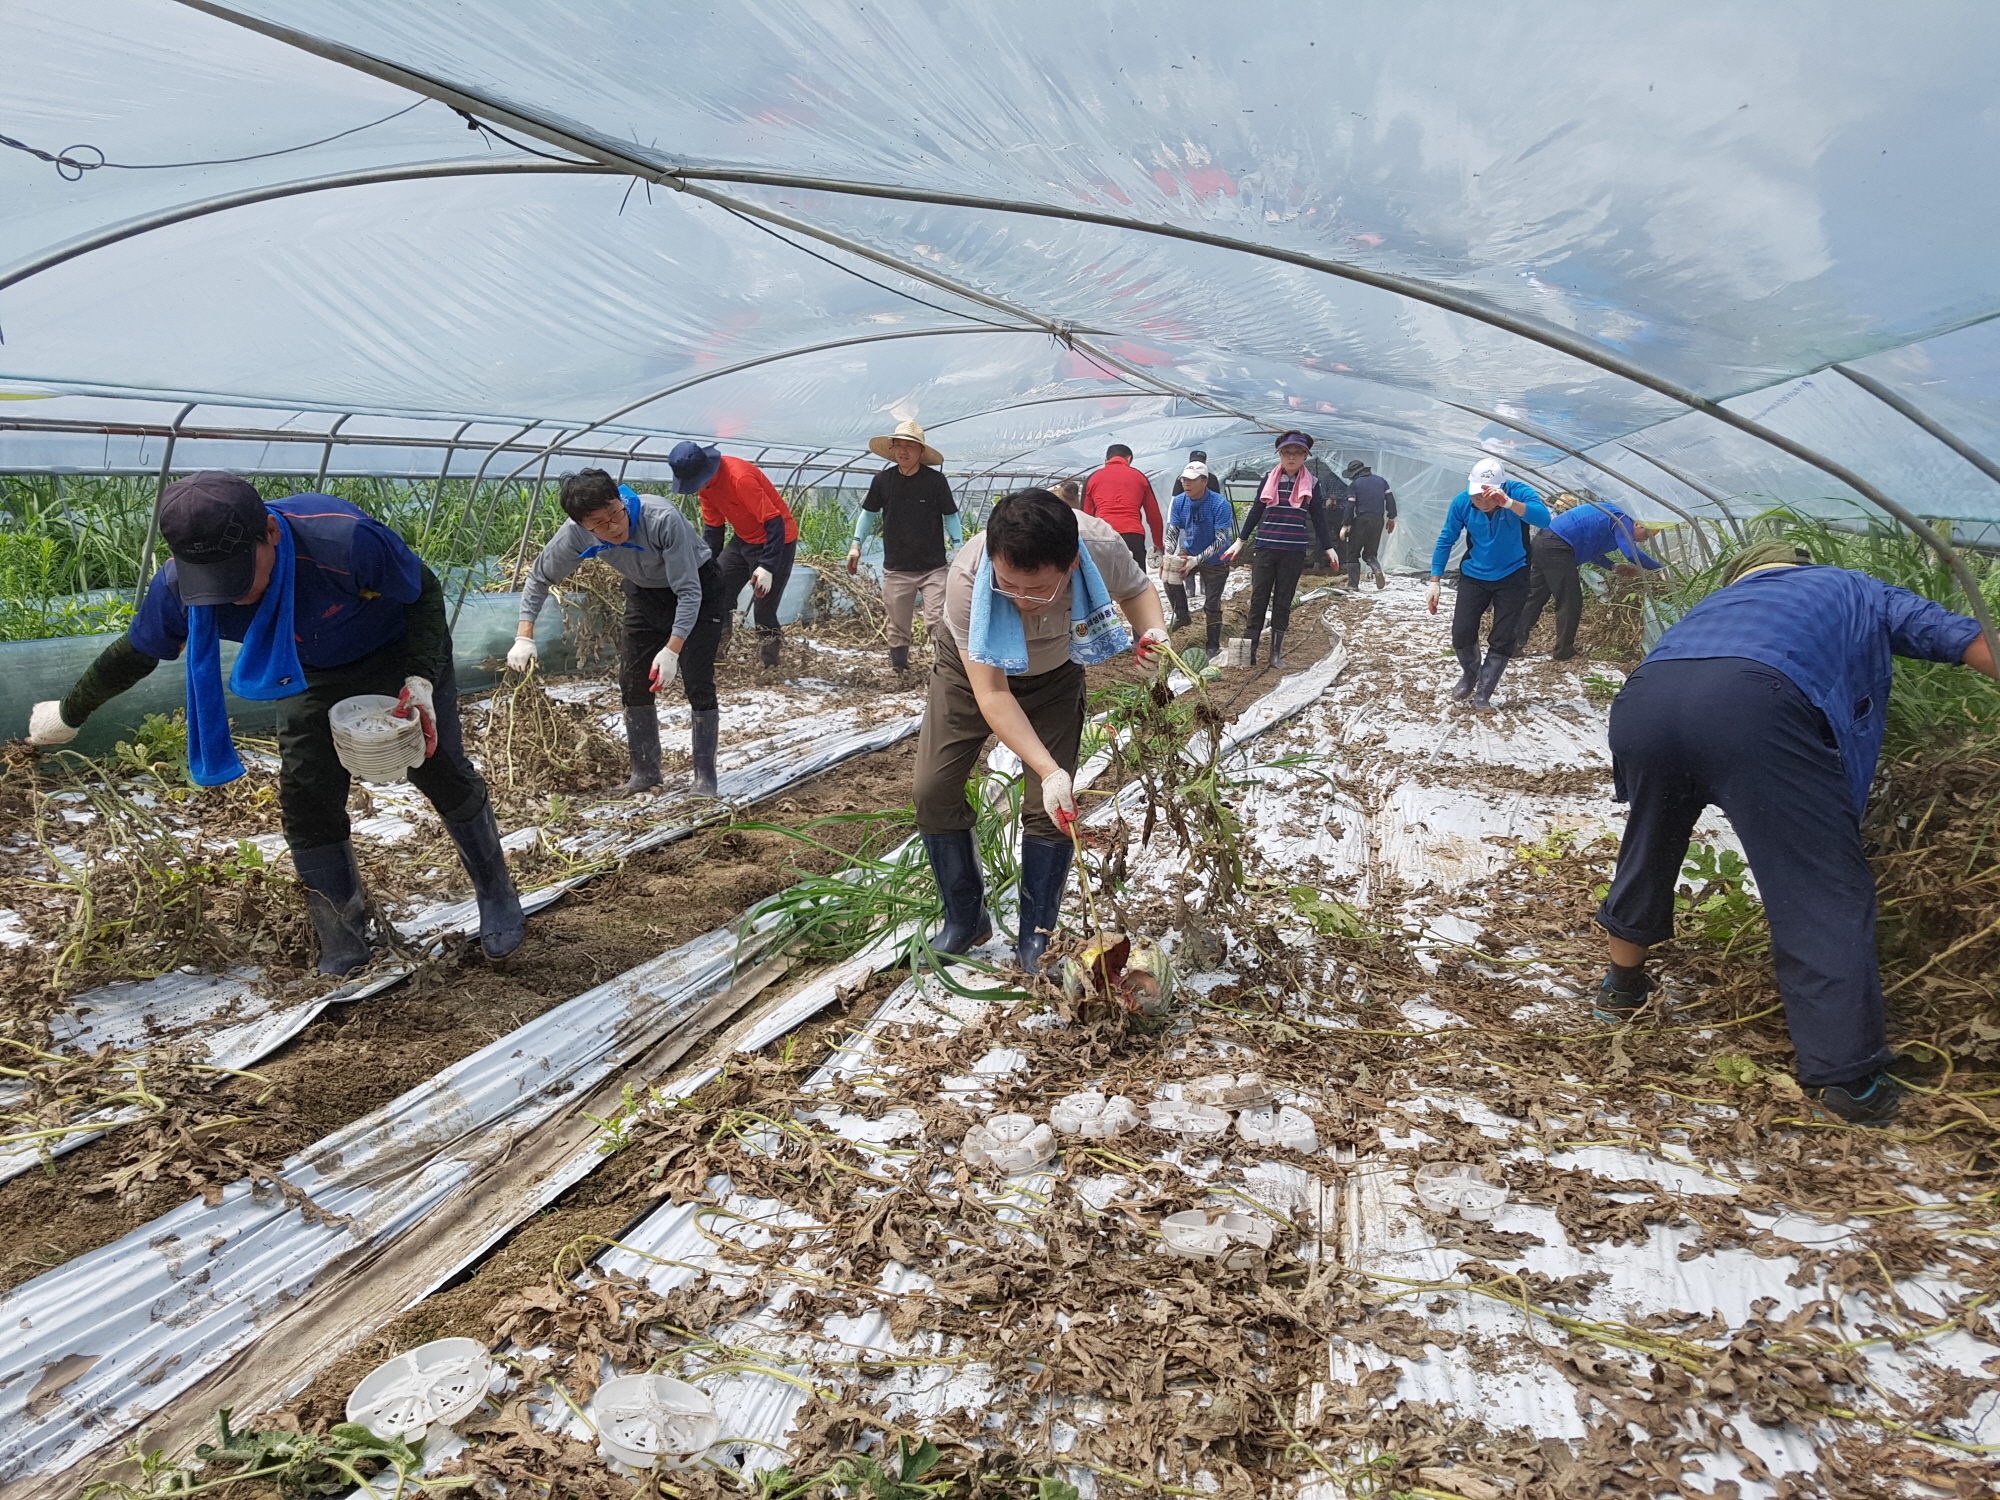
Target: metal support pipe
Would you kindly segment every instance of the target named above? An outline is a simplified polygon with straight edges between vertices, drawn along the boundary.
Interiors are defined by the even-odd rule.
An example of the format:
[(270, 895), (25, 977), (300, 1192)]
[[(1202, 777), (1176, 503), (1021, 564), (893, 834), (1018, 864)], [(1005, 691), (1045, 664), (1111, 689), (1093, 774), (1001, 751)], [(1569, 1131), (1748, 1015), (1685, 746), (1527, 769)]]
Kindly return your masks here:
[(1868, 375), (1841, 364), (1835, 364), (1831, 368), (1875, 397), (1948, 447), (1991, 479), (2000, 482), (2000, 465), (1930, 417), (1890, 388)]
[(578, 175), (623, 175), (599, 164), (510, 159), (485, 159), (420, 164), (329, 174), (230, 193), (171, 207), (123, 221), (58, 244), (0, 271), (0, 291), (75, 258), (166, 227), (245, 206), (301, 195), (353, 187), (438, 178), (561, 174)]
[(1702, 495), (1717, 507), (1728, 522), (1739, 543), (1746, 539), (1742, 524), (1728, 504), (1724, 496), (1672, 465), (1626, 442), (1621, 442), (1619, 446), (1657, 467), (1682, 484)]
[(345, 413), (339, 416), (327, 433), (320, 464), (314, 483), (314, 493), (322, 493), (334, 445), (334, 441), (343, 425), (350, 419), (353, 413)]
[(545, 454), (527, 507), (515, 565), (510, 571), (510, 587), (517, 591), (520, 587), (521, 575), (526, 566), (526, 554), (541, 494), (546, 480), (549, 457)]
[(1539, 429), (1492, 412), (1454, 402), (1447, 402), (1455, 408), (1500, 424), (1548, 445), (1600, 471), (1659, 504), (1684, 520), (1689, 524), (1705, 561), (1713, 562), (1713, 551), (1699, 522), (1693, 514), (1597, 460)]
[(426, 536), (436, 524), (440, 513), (445, 488), (458, 440), (472, 423), (468, 421), (461, 424), (446, 447), (443, 461), (440, 467), (432, 502), (425, 523)]
[(165, 451), (157, 482), (155, 503), (148, 525), (138, 564), (138, 578), (134, 601), (135, 610), (142, 606), (152, 577), (156, 542), (158, 538), (158, 522), (159, 502), (168, 484), (180, 424), (200, 403), (190, 402), (182, 407), (169, 428)]

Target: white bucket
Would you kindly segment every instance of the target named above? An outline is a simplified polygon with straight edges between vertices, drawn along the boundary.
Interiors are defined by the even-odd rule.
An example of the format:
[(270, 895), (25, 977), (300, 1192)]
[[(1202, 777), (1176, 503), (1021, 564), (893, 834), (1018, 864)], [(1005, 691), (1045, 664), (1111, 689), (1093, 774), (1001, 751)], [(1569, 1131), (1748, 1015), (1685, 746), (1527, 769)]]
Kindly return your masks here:
[(658, 1465), (676, 1469), (692, 1466), (720, 1437), (721, 1425), (713, 1402), (700, 1389), (670, 1377), (655, 1375), (632, 1375), (612, 1379), (600, 1387), (590, 1406), (590, 1419), (597, 1430), (600, 1454), (633, 1469), (650, 1469)]
[(405, 780), (409, 769), (421, 764), (425, 758), (422, 722), (414, 710), (407, 719), (395, 717), (391, 711), (397, 707), (398, 699), (377, 694), (362, 694), (343, 699), (329, 710), (329, 721), (337, 757), (351, 775), (372, 783), (391, 783)]
[(346, 1403), (347, 1421), (363, 1425), (379, 1439), (420, 1442), (433, 1427), (450, 1427), (470, 1414), (488, 1393), (494, 1367), (485, 1344), (471, 1338), (449, 1338), (425, 1343), (378, 1366), (357, 1385)]

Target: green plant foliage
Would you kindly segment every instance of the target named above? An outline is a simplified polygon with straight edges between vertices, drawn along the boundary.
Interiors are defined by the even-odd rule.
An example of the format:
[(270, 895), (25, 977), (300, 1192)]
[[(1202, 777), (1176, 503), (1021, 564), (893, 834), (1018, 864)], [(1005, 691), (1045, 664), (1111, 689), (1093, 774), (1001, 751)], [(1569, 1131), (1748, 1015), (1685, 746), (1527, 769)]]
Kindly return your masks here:
[[(937, 1447), (928, 1439), (911, 1440), (899, 1437), (894, 1452), (879, 1460), (866, 1454), (843, 1455), (817, 1474), (798, 1477), (787, 1466), (758, 1473), (755, 1493), (759, 1500), (805, 1500), (811, 1496), (828, 1494), (860, 1500), (932, 1500), (949, 1492), (956, 1482), (950, 1479), (926, 1481), (922, 1477), (931, 1471), (942, 1457)], [(1057, 1500), (1044, 1490), (1037, 1500)]]
[(1676, 917), (1704, 941), (1730, 950), (1750, 936), (1745, 953), (1755, 952), (1762, 942), (1757, 935), (1765, 922), (1763, 908), (1745, 884), (1751, 872), (1743, 858), (1733, 850), (1702, 844), (1693, 844), (1681, 874), (1693, 887), (1684, 886), (1676, 893)]
[(1740, 1087), (1754, 1083), (1762, 1071), (1748, 1057), (1725, 1055), (1714, 1059), (1714, 1070), (1722, 1081)]
[[(476, 1483), (474, 1476), (432, 1479), (418, 1477), (423, 1450), (397, 1439), (379, 1439), (361, 1424), (339, 1423), (323, 1434), (276, 1431), (237, 1431), (231, 1427), (229, 1408), (217, 1414), (218, 1442), (201, 1444), (195, 1449), (196, 1469), (187, 1469), (169, 1460), (163, 1450), (146, 1451), (133, 1442), (119, 1466), (136, 1465), (137, 1481), (102, 1476), (84, 1485), (83, 1500), (147, 1500), (196, 1495), (245, 1484), (297, 1500), (347, 1493), (379, 1475), (385, 1484), (374, 1493), (412, 1496), (461, 1488)], [(212, 1472), (226, 1466), (231, 1473)]]
[(1372, 935), (1356, 909), (1344, 902), (1323, 896), (1308, 886), (1292, 886), (1286, 891), (1291, 904), (1322, 935), (1346, 937), (1365, 941)]

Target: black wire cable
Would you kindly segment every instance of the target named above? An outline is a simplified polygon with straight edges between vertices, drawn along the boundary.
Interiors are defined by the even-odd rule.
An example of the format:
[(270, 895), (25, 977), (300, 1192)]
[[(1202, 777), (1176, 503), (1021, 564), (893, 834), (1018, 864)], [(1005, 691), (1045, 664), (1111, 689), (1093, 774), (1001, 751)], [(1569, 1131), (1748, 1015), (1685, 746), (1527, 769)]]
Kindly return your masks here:
[(877, 280), (793, 240), (776, 229), (726, 204), (719, 204), (724, 210), (745, 223), (766, 233), (789, 247), (869, 284), (927, 308), (997, 329), (1032, 332), (1037, 330), (1012, 324), (994, 322), (961, 310), (944, 307)]
[(457, 109), (454, 105), (454, 110), (466, 123), (468, 129), (494, 138), (512, 148), (542, 159), (574, 165), (599, 165), (589, 160), (565, 155), (557, 155), (537, 149), (513, 138), (462, 109)]
[[(381, 118), (317, 140), (299, 145), (241, 157), (170, 163), (126, 163), (108, 161), (99, 147), (85, 143), (71, 145), (53, 154), (0, 133), (0, 144), (54, 165), (59, 175), (68, 181), (79, 181), (86, 172), (102, 169), (129, 170), (170, 170), (250, 162), (304, 151), (390, 122), (431, 101), (420, 99), (412, 104)], [(90, 152), (97, 159), (88, 160), (72, 155), (78, 152)]]

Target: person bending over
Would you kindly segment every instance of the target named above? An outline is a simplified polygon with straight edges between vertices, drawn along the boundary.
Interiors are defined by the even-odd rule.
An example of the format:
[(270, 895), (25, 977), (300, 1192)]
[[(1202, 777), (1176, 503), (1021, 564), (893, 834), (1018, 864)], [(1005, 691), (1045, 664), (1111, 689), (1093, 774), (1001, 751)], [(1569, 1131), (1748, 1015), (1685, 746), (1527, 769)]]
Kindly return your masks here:
[(1279, 464), (1270, 471), (1244, 519), (1237, 541), (1222, 555), (1225, 563), (1233, 561), (1247, 540), (1254, 540), (1251, 595), (1247, 625), (1250, 662), (1255, 663), (1268, 608), (1272, 634), (1269, 662), (1272, 667), (1283, 667), (1282, 645), (1289, 626), (1292, 603), (1311, 548), (1316, 548), (1337, 572), (1340, 561), (1332, 537), (1326, 498), (1307, 463), (1313, 438), (1293, 430), (1276, 438)]
[(795, 560), (798, 524), (776, 487), (754, 462), (722, 455), (718, 448), (684, 441), (671, 450), (668, 460), (677, 494), (699, 494), (704, 541), (716, 561), (727, 605), (723, 633), (726, 640), (733, 624), (737, 601), (746, 583), (754, 590), (753, 614), (759, 638), (761, 664), (768, 668), (779, 665), (782, 636), (778, 612)]
[(922, 428), (913, 421), (903, 421), (892, 434), (871, 438), (870, 451), (893, 460), (892, 466), (875, 474), (858, 515), (846, 563), (849, 575), (858, 573), (862, 546), (879, 521), (884, 537), (882, 593), (888, 617), (887, 638), (892, 671), (907, 673), (914, 611), (921, 594), (929, 639), (935, 642), (940, 632), (948, 548), (963, 542), (962, 524), (949, 483), (941, 471), (943, 455), (928, 445)]
[(1739, 552), (1724, 574), (1725, 584), (1672, 625), (1617, 695), (1608, 717), (1616, 796), (1631, 805), (1613, 880), (1596, 918), (1607, 933), (1611, 966), (1599, 992), (1596, 1014), (1615, 1023), (1640, 1013), (1653, 986), (1645, 971), (1648, 948), (1672, 937), (1675, 895), (1696, 820), (1710, 803), (1721, 808), (1743, 846), (1768, 918), (1773, 960), (1800, 1083), (1837, 1119), (1877, 1124), (1895, 1115), (1900, 1101), (1876, 953), (1876, 891), (1861, 837), (1861, 818), (1882, 744), (1895, 655), (1964, 665), (1996, 677), (1995, 663), (1975, 621), (1862, 572), (1817, 565), (1788, 542), (1766, 542)]
[(173, 558), (153, 579), (126, 635), (102, 651), (65, 699), (33, 706), (29, 739), (37, 747), (68, 743), (92, 712), (187, 650), (188, 770), (198, 786), (222, 785), (245, 774), (234, 747), (223, 692), (219, 641), (242, 642), (228, 685), (239, 697), (278, 702), (279, 804), (283, 829), (317, 938), (319, 973), (342, 976), (371, 958), (368, 906), (350, 839), (349, 773), (337, 757), (327, 712), (345, 698), (368, 693), (398, 698), (397, 716), (422, 721), (424, 757), (407, 778), (430, 801), (455, 845), (477, 895), (482, 951), (496, 960), (518, 949), (526, 930), (486, 786), (463, 752), (452, 649), (440, 583), (396, 533), (346, 501), (314, 492), (265, 503), (246, 479), (211, 470), (176, 481), (159, 498), (158, 528)]
[(1663, 566), (1637, 546), (1655, 534), (1651, 528), (1636, 522), (1620, 508), (1607, 500), (1586, 499), (1560, 514), (1535, 536), (1530, 553), (1530, 586), (1515, 654), (1525, 654), (1527, 643), (1546, 605), (1553, 599), (1555, 605), (1556, 643), (1551, 657), (1559, 662), (1576, 657), (1575, 637), (1584, 604), (1580, 565), (1587, 564), (1628, 577)]
[(714, 668), (729, 600), (709, 548), (672, 500), (639, 495), (600, 469), (590, 468), (562, 477), (559, 502), (569, 519), (537, 556), (524, 587), (516, 641), (506, 657), (509, 668), (523, 672), (535, 663), (534, 625), (552, 586), (571, 576), (586, 558), (600, 557), (621, 575), (624, 604), (618, 677), (632, 774), (622, 789), (627, 796), (661, 785), (661, 746), (655, 694), (680, 677), (690, 707), (693, 788), (699, 795), (715, 796), (719, 717)]
[[(1463, 673), (1450, 693), (1454, 702), (1471, 698), (1474, 709), (1492, 711), (1491, 697), (1520, 639), (1519, 619), (1528, 594), (1527, 535), (1529, 526), (1548, 527), (1551, 515), (1534, 489), (1505, 477), (1499, 459), (1481, 459), (1470, 472), (1467, 489), (1453, 499), (1434, 549), (1426, 602), (1433, 615), (1438, 608), (1442, 578), (1460, 534), (1467, 542), (1452, 620), (1451, 643)], [(1493, 616), (1483, 664), (1477, 646), (1480, 625), (1489, 608)]]
[(1031, 488), (1005, 496), (995, 506), (983, 531), (961, 547), (948, 572), (944, 615), (917, 752), (914, 813), (944, 906), (945, 925), (929, 944), (938, 953), (963, 954), (991, 937), (967, 781), (989, 736), (996, 735), (1024, 764), (1017, 957), (1022, 969), (1036, 973), (1055, 927), (1071, 860), (1076, 805), (1072, 782), (1085, 718), (1085, 668), (1134, 645), (1143, 664), (1167, 638), (1159, 597), (1119, 534), (1103, 521), (1071, 509), (1047, 490)]
[(1225, 496), (1211, 486), (1210, 475), (1205, 462), (1191, 461), (1179, 477), (1180, 492), (1172, 501), (1165, 549), (1187, 560), (1184, 581), (1164, 585), (1173, 610), (1176, 629), (1192, 624), (1186, 578), (1200, 580), (1207, 631), (1206, 649), (1211, 658), (1220, 650), (1223, 600), (1229, 565), (1221, 556), (1230, 546), (1234, 524), (1234, 509)]

